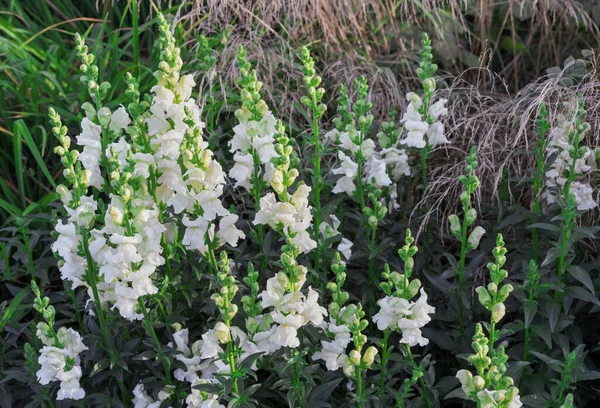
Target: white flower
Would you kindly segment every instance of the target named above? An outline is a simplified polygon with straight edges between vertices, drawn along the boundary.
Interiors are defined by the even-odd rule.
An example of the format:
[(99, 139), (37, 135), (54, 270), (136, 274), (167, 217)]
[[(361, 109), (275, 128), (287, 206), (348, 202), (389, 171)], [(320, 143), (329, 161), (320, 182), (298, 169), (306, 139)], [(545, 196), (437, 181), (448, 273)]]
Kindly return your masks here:
[(354, 183), (354, 179), (346, 176), (344, 176), (339, 179), (338, 179), (334, 188), (332, 191), (335, 194), (342, 193), (346, 193), (350, 196), (352, 196), (356, 188), (355, 184)]
[(199, 193), (196, 198), (198, 205), (202, 208), (204, 212), (203, 216), (206, 220), (210, 221), (214, 220), (217, 215), (222, 216), (228, 215), (229, 213), (223, 206), (220, 197), (222, 194), (223, 187), (224, 186), (220, 185), (213, 191), (204, 190)]
[(374, 155), (371, 155), (367, 163), (367, 174), (366, 181), (369, 183), (374, 182), (377, 187), (385, 187), (391, 185), (392, 181), (387, 173), (387, 169), (386, 162), (378, 158)]
[(304, 302), (303, 307), (301, 314), (304, 320), (304, 324), (311, 322), (316, 326), (320, 326), (323, 322), (323, 318), (327, 313), (326, 309), (318, 304), (319, 297), (318, 293), (309, 286), (307, 296)]
[(122, 104), (117, 110), (112, 113), (110, 122), (109, 126), (109, 130), (117, 134), (123, 129), (124, 129), (131, 123), (131, 119)]
[(428, 123), (422, 120), (421, 116), (418, 111), (411, 103), (400, 122), (404, 124), (404, 127), (407, 132), (406, 138), (399, 142), (410, 147), (422, 148), (426, 146), (424, 136), (429, 127)]
[(274, 344), (283, 347), (289, 347), (294, 348), (299, 346), (300, 344), (297, 334), (297, 330), (303, 325), (303, 317), (301, 316), (290, 314), (286, 316), (278, 312), (273, 312), (271, 315), (275, 323), (279, 324), (274, 335), (271, 340)]
[(429, 106), (429, 116), (435, 121), (437, 121), (440, 116), (444, 116), (448, 113), (448, 109), (446, 107), (447, 99), (441, 99)]
[(379, 301), (378, 304), (380, 307), (380, 311), (373, 316), (373, 322), (377, 324), (378, 329), (383, 331), (389, 328), (394, 328), (397, 326), (399, 318), (412, 313), (410, 302), (405, 299), (387, 296)]
[(332, 173), (337, 175), (342, 174), (346, 176), (351, 178), (355, 177), (358, 169), (358, 164), (353, 161), (351, 157), (346, 155), (343, 151), (339, 151), (338, 156), (341, 162), (341, 167), (332, 170)]
[(102, 128), (86, 117), (81, 121), (82, 131), (76, 138), (78, 146), (83, 146), (83, 150), (79, 155), (78, 159), (82, 164), (84, 168), (90, 171), (89, 185), (101, 189), (104, 182), (99, 165), (102, 152), (101, 149), (101, 134)]
[(590, 210), (598, 206), (596, 201), (593, 196), (593, 190), (590, 185), (579, 182), (574, 182), (571, 184), (570, 191), (571, 193), (575, 194), (576, 198), (577, 208), (580, 211), (585, 211)]
[(220, 219), (219, 226), (219, 230), (216, 235), (221, 243), (227, 242), (230, 245), (234, 247), (237, 246), (238, 241), (245, 238), (245, 234), (234, 225), (238, 220), (240, 216), (233, 214), (229, 214)]
[(137, 152), (132, 155), (132, 157), (135, 162), (134, 175), (142, 177), (144, 179), (149, 179), (150, 175), (149, 171), (150, 165), (154, 165), (154, 159), (153, 155), (147, 153), (143, 153)]
[(72, 367), (70, 371), (60, 371), (57, 375), (57, 379), (61, 381), (60, 388), (57, 394), (57, 400), (62, 400), (67, 399), (78, 400), (83, 399), (85, 395), (85, 391), (81, 387), (79, 381), (82, 375), (81, 367), (76, 365)]
[(296, 233), (291, 240), (292, 243), (298, 246), (301, 252), (305, 254), (311, 251), (317, 247), (317, 242), (312, 239), (307, 231), (303, 230)]
[(440, 122), (436, 122), (432, 124), (427, 132), (428, 141), (431, 146), (435, 146), (441, 144), (446, 144), (450, 143), (444, 134), (444, 125)]
[(200, 349), (201, 351), (201, 359), (213, 358), (217, 357), (219, 353), (223, 353), (223, 349), (221, 348), (219, 340), (214, 330), (209, 330), (208, 332), (202, 335), (202, 341)]
[(268, 331), (260, 332), (255, 333), (253, 337), (253, 342), (257, 345), (258, 351), (263, 352), (266, 354), (271, 354), (276, 351), (281, 347), (271, 342), (271, 340), (277, 331), (277, 326), (273, 324)]
[(208, 221), (204, 217), (199, 217), (195, 220), (191, 221), (187, 215), (185, 215), (182, 221), (187, 228), (182, 239), (182, 244), (189, 249), (195, 249), (203, 252), (207, 250), (208, 248), (205, 241), (209, 225)]
[(421, 287), (420, 293), (421, 295), (417, 302), (411, 305), (411, 314), (399, 319), (398, 322), (397, 327), (402, 330), (402, 334), (403, 336), (400, 342), (409, 344), (412, 347), (417, 345), (424, 346), (430, 341), (422, 336), (420, 329), (432, 320), (429, 314), (435, 312), (435, 308), (427, 304), (427, 295)]
[(229, 176), (237, 181), (234, 187), (243, 187), (250, 190), (251, 185), (249, 181), (251, 179), (252, 173), (254, 169), (254, 165), (253, 158), (251, 154), (245, 154), (240, 152), (236, 152), (234, 156), (234, 165), (229, 172)]
[(175, 93), (178, 97), (179, 101), (184, 102), (188, 100), (191, 96), (192, 90), (196, 84), (194, 80), (192, 75), (182, 75), (175, 89)]
[(352, 242), (346, 238), (342, 238), (341, 242), (340, 243), (337, 248), (337, 251), (341, 253), (346, 259), (347, 260), (349, 260), (352, 254), (351, 247), (352, 249), (353, 243), (354, 242)]

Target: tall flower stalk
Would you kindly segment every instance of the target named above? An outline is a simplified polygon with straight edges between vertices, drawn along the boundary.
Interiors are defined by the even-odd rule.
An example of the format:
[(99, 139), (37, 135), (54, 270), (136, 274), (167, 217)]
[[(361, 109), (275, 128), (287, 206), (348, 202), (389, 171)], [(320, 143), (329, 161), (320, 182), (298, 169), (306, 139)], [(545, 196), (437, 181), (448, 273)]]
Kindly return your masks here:
[(508, 273), (503, 267), (506, 262), (506, 251), (501, 233), (497, 235), (496, 246), (493, 250), (494, 262), (490, 262), (487, 266), (490, 273), (491, 281), (486, 287), (481, 286), (476, 289), (480, 303), (491, 313), (491, 317), (488, 328), (488, 337), (484, 333), (482, 323), (477, 323), (472, 345), (475, 353), (469, 356), (468, 360), (476, 369), (475, 375), (468, 370), (459, 370), (456, 376), (460, 381), (462, 389), (468, 398), (476, 402), (479, 408), (517, 408), (522, 406), (518, 389), (514, 384), (514, 380), (506, 374), (508, 357), (503, 344), (496, 348), (495, 344), (498, 340), (498, 330), (497, 325), (505, 314), (505, 306), (503, 302), (507, 299), (513, 288), (511, 284), (502, 284)]
[(477, 218), (477, 211), (472, 206), (471, 199), (479, 185), (479, 179), (475, 174), (475, 170), (478, 166), (476, 154), (476, 148), (472, 147), (470, 154), (466, 160), (466, 175), (459, 176), (459, 181), (463, 185), (464, 189), (460, 196), (463, 213), (462, 220), (455, 214), (449, 215), (450, 229), (455, 238), (460, 241), (460, 256), (456, 272), (458, 279), (457, 291), (458, 299), (460, 329), (461, 335), (464, 331), (464, 320), (465, 306), (463, 298), (466, 280), (464, 272), (466, 261), (466, 255), (471, 251), (477, 248), (482, 237), (486, 233), (482, 227), (476, 226), (469, 234), (469, 228), (473, 225)]
[[(404, 263), (404, 273), (390, 272), (390, 267), (386, 264), (382, 276), (383, 280), (380, 286), (386, 296), (378, 302), (380, 309), (378, 313), (373, 316), (373, 322), (377, 324), (378, 329), (383, 331), (384, 336), (381, 342), (382, 351), (380, 365), (380, 391), (384, 393), (387, 365), (389, 361), (388, 343), (391, 332), (399, 332), (402, 336), (400, 342), (404, 347), (404, 351), (413, 375), (405, 380), (403, 391), (397, 401), (397, 406), (403, 406), (403, 401), (410, 389), (406, 387), (416, 381), (420, 383), (422, 396), (425, 402), (426, 406), (430, 407), (430, 402), (425, 392), (426, 388), (422, 378), (423, 368), (415, 362), (412, 354), (411, 347), (428, 345), (429, 340), (423, 337), (420, 329), (432, 320), (430, 314), (436, 310), (427, 303), (428, 298), (421, 286), (421, 282), (417, 279), (411, 279), (414, 266), (414, 257), (419, 249), (414, 245), (414, 240), (408, 228), (406, 232), (405, 245), (397, 252)], [(415, 302), (410, 300), (420, 292), (420, 298)]]
[[(539, 107), (539, 112), (536, 121), (536, 132), (538, 137), (536, 153), (535, 151), (536, 165), (533, 180), (534, 196), (532, 222), (537, 223), (542, 215), (541, 196), (543, 186), (544, 174), (545, 152), (547, 144), (546, 136), (550, 128), (550, 124), (548, 120), (548, 113), (546, 105), (542, 102)], [(539, 245), (538, 228), (532, 228), (532, 257), (537, 263)]]
[(315, 72), (314, 62), (307, 47), (303, 47), (301, 51), (301, 60), (303, 64), (304, 74), (304, 82), (309, 93), (300, 99), (309, 111), (312, 119), (312, 134), (307, 139), (308, 145), (314, 146), (314, 152), (312, 156), (312, 171), (314, 191), (311, 197), (311, 201), (313, 208), (314, 220), (313, 239), (317, 244), (314, 259), (314, 269), (318, 272), (321, 253), (320, 237), (321, 217), (321, 192), (324, 185), (322, 178), (321, 162), (324, 156), (324, 146), (321, 141), (319, 125), (319, 121), (328, 108), (321, 101), (324, 94), (324, 88), (320, 87), (321, 79)]

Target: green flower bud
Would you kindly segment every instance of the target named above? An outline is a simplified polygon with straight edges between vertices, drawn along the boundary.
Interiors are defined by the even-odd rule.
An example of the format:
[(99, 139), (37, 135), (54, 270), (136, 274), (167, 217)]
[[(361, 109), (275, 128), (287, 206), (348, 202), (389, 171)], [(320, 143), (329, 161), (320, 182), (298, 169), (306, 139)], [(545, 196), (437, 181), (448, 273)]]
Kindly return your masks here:
[(485, 233), (485, 229), (479, 226), (477, 226), (471, 233), (468, 238), (467, 244), (467, 248), (470, 250), (476, 249), (477, 248), (479, 244), (481, 239)]
[(371, 346), (369, 347), (368, 347), (363, 356), (362, 361), (363, 364), (365, 368), (370, 368), (374, 361), (375, 357), (378, 353), (378, 351), (375, 347)]
[(470, 208), (465, 214), (465, 221), (467, 226), (469, 226), (473, 224), (477, 217), (477, 212), (474, 208)]
[(361, 362), (361, 356), (359, 351), (357, 350), (352, 350), (349, 355), (350, 360), (355, 366), (359, 366)]
[(505, 307), (503, 303), (498, 303), (493, 306), (492, 311), (492, 320), (496, 323), (497, 323), (504, 317), (505, 313)]
[(450, 229), (452, 233), (457, 239), (461, 239), (461, 223), (457, 215), (453, 214), (448, 217), (450, 224)]
[(478, 295), (479, 301), (484, 307), (489, 310), (493, 306), (491, 305), (492, 299), (485, 287), (481, 286), (475, 289)]
[(222, 322), (218, 322), (215, 326), (215, 334), (218, 339), (222, 344), (227, 344), (230, 340), (230, 332), (229, 327)]

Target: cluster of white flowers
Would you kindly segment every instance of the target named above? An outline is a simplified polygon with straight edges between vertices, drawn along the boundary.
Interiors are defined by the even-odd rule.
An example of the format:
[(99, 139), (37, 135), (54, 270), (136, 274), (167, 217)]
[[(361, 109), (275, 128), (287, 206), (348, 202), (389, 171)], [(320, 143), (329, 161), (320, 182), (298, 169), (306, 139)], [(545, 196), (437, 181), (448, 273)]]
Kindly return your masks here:
[(311, 190), (312, 189), (304, 184), (300, 184), (288, 202), (282, 201), (278, 201), (274, 193), (270, 192), (260, 199), (260, 209), (257, 213), (253, 223), (255, 225), (269, 225), (275, 229), (281, 229), (285, 236), (290, 237), (292, 243), (298, 246), (302, 252), (307, 253), (316, 247), (316, 243), (310, 236), (307, 230), (311, 227), (313, 218), (308, 198)]
[(301, 291), (306, 279), (306, 267), (296, 264), (295, 268), (301, 271), (298, 276), (296, 282), (292, 283), (284, 272), (280, 272), (275, 276), (267, 280), (267, 288), (260, 294), (261, 305), (264, 309), (273, 308), (269, 314), (259, 316), (256, 320), (274, 323), (268, 329), (256, 333), (253, 338), (259, 349), (267, 354), (273, 353), (283, 347), (295, 348), (299, 346), (298, 329), (310, 323), (316, 326), (322, 326), (323, 318), (327, 313), (326, 309), (319, 305), (319, 294), (309, 286), (306, 296)]
[(456, 378), (460, 381), (462, 390), (464, 391), (466, 395), (474, 395), (478, 402), (478, 406), (482, 408), (495, 408), (499, 407), (510, 408), (518, 408), (523, 405), (518, 394), (518, 389), (513, 386), (505, 390), (491, 390), (484, 388), (485, 380), (479, 376), (474, 376), (470, 371), (462, 369), (458, 371)]
[(257, 108), (261, 118), (257, 120), (251, 120), (252, 114), (247, 108), (238, 109), (235, 114), (240, 123), (234, 127), (234, 137), (229, 141), (230, 151), (234, 154), (233, 158), (235, 163), (229, 173), (230, 178), (236, 180), (235, 187), (242, 187), (249, 191), (252, 187), (251, 179), (256, 166), (261, 165), (260, 169), (263, 180), (270, 184), (273, 174), (274, 167), (271, 161), (274, 157), (278, 157), (274, 147), (276, 132), (276, 119), (261, 99)]
[(195, 84), (192, 75), (180, 75), (182, 64), (180, 53), (164, 17), (161, 22), (161, 30), (164, 43), (159, 70), (154, 73), (159, 82), (152, 89), (153, 97), (150, 109), (151, 114), (145, 121), (148, 128), (149, 142), (152, 148), (152, 159), (145, 153), (138, 155), (136, 168), (139, 174), (147, 174), (147, 164), (155, 163), (158, 175), (156, 193), (159, 203), (172, 206), (174, 214), (184, 214), (183, 223), (186, 228), (182, 242), (187, 248), (206, 252), (209, 244), (214, 240), (216, 218), (220, 217), (219, 230), (216, 234), (220, 244), (228, 243), (234, 246), (246, 235), (235, 227), (238, 216), (229, 212), (223, 205), (221, 201), (225, 179), (222, 167), (202, 137), (204, 125), (200, 118), (200, 109), (190, 95)]
[(427, 303), (427, 295), (422, 288), (420, 291), (421, 297), (415, 302), (392, 296), (387, 296), (378, 302), (380, 309), (378, 313), (373, 316), (373, 322), (376, 323), (379, 330), (398, 329), (402, 331), (402, 336), (401, 343), (405, 343), (412, 347), (417, 345), (424, 346), (428, 344), (429, 340), (423, 337), (420, 329), (432, 320), (429, 314), (435, 313), (435, 308), (431, 306)]
[(340, 167), (334, 168), (331, 172), (336, 175), (343, 175), (337, 181), (332, 191), (334, 194), (345, 193), (351, 197), (356, 189), (355, 182), (358, 170), (358, 164), (355, 160), (356, 155), (359, 151), (363, 158), (367, 158), (367, 162), (364, 168), (363, 180), (370, 182), (374, 181), (377, 187), (391, 186), (392, 182), (387, 172), (387, 167), (388, 161), (375, 151), (375, 141), (366, 137), (361, 137), (360, 132), (350, 126), (348, 131), (342, 132), (336, 129), (329, 132), (325, 135), (331, 141), (338, 146), (338, 157), (340, 161)]
[(95, 229), (91, 231), (92, 237), (89, 246), (90, 253), (99, 268), (98, 272), (102, 279), (98, 286), (102, 301), (113, 303), (123, 317), (132, 320), (140, 320), (144, 315), (136, 312), (137, 300), (145, 295), (154, 294), (158, 291), (152, 280), (152, 276), (158, 267), (164, 264), (164, 259), (162, 255), (161, 238), (165, 228), (158, 220), (158, 211), (154, 202), (148, 196), (131, 200), (131, 203), (125, 203), (123, 197), (113, 194), (104, 219), (105, 225), (101, 230)]
[[(445, 106), (447, 99), (440, 99), (435, 103), (430, 105), (427, 113), (427, 117), (423, 118), (423, 116), (420, 112), (423, 102), (420, 96), (413, 92), (406, 94), (406, 98), (409, 103), (407, 110), (400, 122), (403, 124), (406, 131), (406, 137), (399, 142), (409, 147), (423, 148), (428, 145), (433, 146), (450, 143), (445, 136), (444, 124), (438, 119), (443, 115), (447, 114), (448, 110)], [(427, 141), (424, 137), (427, 136)]]
[[(553, 129), (549, 136), (549, 140), (547, 151), (548, 156), (556, 155), (551, 167), (546, 173), (546, 189), (542, 195), (549, 204), (556, 202), (557, 198), (556, 193), (551, 190), (557, 187), (563, 188), (567, 180), (565, 173), (571, 170), (573, 163), (573, 159), (569, 151), (569, 133), (573, 131), (571, 123), (562, 116), (558, 118), (559, 126)], [(570, 192), (576, 195), (577, 210), (584, 211), (590, 210), (598, 206), (593, 196), (593, 189), (589, 184), (578, 181), (573, 181), (570, 186)], [(593, 169), (593, 162), (594, 156), (588, 148), (583, 156), (575, 161), (574, 166), (574, 172), (576, 176), (585, 174), (589, 172)]]
[(341, 367), (345, 368), (348, 363), (348, 359), (346, 354), (346, 350), (352, 339), (352, 334), (347, 324), (340, 324), (355, 319), (355, 315), (353, 314), (344, 318), (347, 307), (341, 308), (339, 314), (341, 322), (331, 321), (323, 324), (326, 333), (332, 339), (329, 341), (321, 340), (321, 350), (314, 353), (313, 360), (323, 360), (326, 364), (328, 371), (335, 371)]
[(79, 354), (83, 351), (88, 349), (82, 341), (81, 337), (78, 332), (72, 329), (60, 328), (54, 337), (47, 336), (43, 326), (48, 326), (40, 322), (38, 325), (36, 335), (41, 340), (44, 345), (40, 352), (38, 360), (40, 367), (36, 374), (38, 381), (41, 385), (46, 385), (54, 381), (60, 381), (60, 388), (57, 395), (57, 400), (71, 399), (76, 400), (80, 400), (85, 396), (85, 392), (80, 386), (79, 381), (82, 375), (82, 371), (79, 362)]
[(140, 382), (136, 386), (133, 391), (134, 397), (132, 401), (134, 405), (134, 408), (160, 408), (163, 401), (167, 399), (171, 395), (168, 389), (161, 390), (158, 394), (158, 398), (156, 401), (150, 397), (148, 393), (145, 390), (144, 384)]

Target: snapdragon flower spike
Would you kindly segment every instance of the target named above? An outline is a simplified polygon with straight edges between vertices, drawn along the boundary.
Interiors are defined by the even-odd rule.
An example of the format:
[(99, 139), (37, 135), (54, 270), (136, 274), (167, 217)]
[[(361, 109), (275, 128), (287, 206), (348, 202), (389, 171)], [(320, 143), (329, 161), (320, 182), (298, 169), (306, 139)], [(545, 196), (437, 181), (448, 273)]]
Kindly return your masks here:
[[(593, 209), (598, 205), (593, 196), (593, 189), (589, 184), (576, 180), (593, 169), (588, 163), (593, 153), (587, 146), (580, 146), (586, 132), (590, 129), (590, 125), (584, 121), (585, 113), (582, 99), (580, 100), (574, 121), (570, 122), (561, 114), (558, 119), (558, 127), (551, 130), (546, 150), (547, 158), (552, 160), (550, 169), (545, 174), (546, 178), (545, 183), (546, 189), (542, 195), (549, 204), (557, 202), (560, 195), (565, 202), (571, 193), (575, 195), (578, 211), (587, 211)], [(560, 191), (558, 195), (555, 190)]]
[[(316, 242), (311, 237), (308, 231), (312, 226), (313, 217), (308, 197), (312, 189), (305, 184), (295, 183), (299, 173), (298, 169), (292, 166), (292, 158), (293, 148), (290, 144), (290, 140), (285, 134), (285, 129), (279, 121), (277, 127), (278, 136), (275, 148), (277, 155), (273, 160), (274, 167), (270, 184), (278, 196), (270, 192), (260, 199), (260, 208), (253, 222), (254, 225), (268, 225), (285, 236), (288, 241), (297, 246), (302, 253), (307, 253), (316, 248)], [(289, 188), (295, 185), (296, 189), (293, 194), (289, 193)]]
[(238, 82), (242, 89), (241, 91), (242, 107), (236, 111), (235, 115), (239, 122), (234, 128), (234, 137), (228, 142), (235, 164), (228, 174), (232, 179), (236, 180), (235, 187), (242, 187), (252, 193), (257, 205), (263, 190), (270, 181), (272, 177), (273, 166), (271, 160), (279, 155), (275, 150), (274, 145), (277, 132), (276, 125), (277, 121), (260, 95), (262, 84), (256, 77), (256, 71), (251, 70), (251, 64), (247, 61), (244, 49), (240, 45), (237, 59), (240, 72)]
[[(225, 243), (236, 246), (238, 241), (246, 236), (234, 226), (239, 217), (229, 212), (223, 205), (221, 201), (225, 179), (221, 164), (214, 159), (214, 155), (202, 137), (204, 125), (200, 118), (200, 110), (190, 95), (195, 84), (192, 75), (181, 75), (182, 60), (169, 26), (164, 17), (159, 14), (160, 41), (162, 48), (159, 69), (154, 73), (158, 84), (152, 88), (153, 97), (149, 116), (145, 120), (157, 174), (155, 199), (161, 207), (172, 206), (174, 214), (183, 214), (183, 224), (186, 228), (182, 240), (183, 245), (188, 249), (198, 250), (203, 254)], [(138, 161), (140, 173), (146, 173), (148, 157), (140, 154)], [(219, 230), (216, 231), (217, 218), (219, 218)]]
[(112, 303), (114, 308), (118, 309), (121, 316), (129, 320), (142, 320), (143, 314), (137, 309), (143, 296), (155, 294), (158, 290), (152, 279), (155, 272), (165, 261), (162, 255), (161, 238), (166, 229), (159, 221), (157, 205), (148, 194), (142, 177), (134, 175), (136, 163), (131, 152), (131, 147), (123, 138), (117, 143), (113, 143), (108, 146), (106, 153), (111, 181), (111, 200), (104, 218), (104, 226), (100, 229), (91, 230), (92, 237), (89, 248), (90, 254), (99, 268), (99, 274), (102, 280), (98, 285), (103, 301)]
[[(473, 146), (469, 155), (466, 159), (466, 175), (461, 175), (458, 179), (464, 188), (460, 196), (460, 199), (463, 212), (462, 220), (455, 214), (449, 215), (450, 230), (453, 235), (460, 243), (461, 247), (459, 263), (456, 272), (459, 284), (458, 291), (462, 292), (464, 288), (465, 282), (464, 270), (467, 253), (476, 249), (479, 245), (481, 239), (486, 231), (480, 226), (476, 226), (469, 234), (469, 229), (475, 222), (477, 218), (477, 211), (472, 205), (471, 200), (480, 183), (475, 171), (478, 165), (475, 146)], [(462, 318), (463, 308), (462, 299), (459, 292), (459, 312)]]
[(459, 370), (456, 376), (460, 382), (462, 389), (467, 397), (477, 403), (479, 407), (492, 408), (517, 408), (522, 406), (518, 389), (514, 385), (514, 380), (506, 375), (508, 357), (502, 345), (496, 349), (496, 324), (504, 317), (505, 311), (504, 302), (513, 289), (510, 284), (500, 285), (508, 274), (506, 270), (502, 268), (506, 261), (506, 252), (502, 235), (498, 234), (496, 246), (493, 251), (495, 261), (488, 264), (491, 280), (487, 287), (477, 287), (480, 302), (486, 309), (491, 311), (491, 319), (489, 327), (489, 339), (484, 333), (482, 323), (477, 323), (472, 345), (475, 353), (468, 357), (468, 362), (476, 368), (475, 376), (470, 370)]
[(292, 238), (287, 236), (287, 243), (282, 248), (280, 259), (283, 269), (273, 277), (267, 280), (266, 289), (259, 295), (263, 314), (255, 316), (256, 329), (252, 341), (258, 346), (259, 351), (270, 354), (284, 347), (295, 349), (301, 345), (298, 336), (298, 330), (309, 324), (318, 327), (322, 325), (324, 317), (327, 313), (326, 309), (319, 305), (319, 294), (309, 287), (306, 295), (301, 291), (306, 280), (307, 268), (299, 264), (296, 259), (300, 253), (300, 247), (292, 242)]
[(410, 92), (405, 96), (409, 104), (400, 122), (404, 127), (406, 137), (399, 142), (409, 147), (413, 147), (427, 150), (431, 147), (441, 144), (446, 144), (451, 142), (446, 139), (443, 122), (438, 119), (449, 112), (445, 106), (447, 99), (441, 99), (431, 105), (431, 100), (436, 88), (436, 82), (433, 76), (437, 70), (437, 65), (431, 62), (433, 58), (431, 42), (425, 32), (422, 41), (421, 62), (417, 71), (418, 76), (422, 83), (423, 87), (423, 96)]
[(60, 386), (57, 396), (57, 400), (71, 399), (78, 400), (85, 398), (85, 392), (79, 383), (82, 376), (79, 354), (88, 349), (82, 341), (80, 334), (76, 331), (70, 328), (61, 327), (57, 333), (54, 329), (55, 319), (55, 311), (53, 306), (49, 305), (50, 299), (46, 297), (42, 298), (40, 290), (35, 281), (31, 281), (31, 286), (35, 296), (33, 308), (40, 313), (45, 321), (37, 324), (36, 335), (43, 344), (38, 360), (39, 369), (36, 373), (37, 378), (40, 385), (46, 385), (55, 381), (60, 381)]
[[(436, 310), (427, 303), (428, 296), (421, 287), (421, 282), (417, 279), (410, 279), (414, 265), (414, 257), (419, 249), (413, 245), (414, 241), (409, 229), (406, 231), (405, 245), (397, 252), (404, 262), (404, 275), (395, 271), (390, 272), (389, 265), (385, 265), (380, 286), (386, 296), (377, 302), (380, 308), (378, 313), (373, 316), (373, 321), (381, 331), (391, 330), (401, 332), (402, 336), (400, 343), (404, 343), (411, 347), (428, 345), (429, 340), (422, 336), (421, 328), (431, 321), (430, 315)], [(420, 297), (416, 302), (411, 300), (420, 292)]]
[(331, 268), (335, 275), (335, 281), (327, 283), (327, 289), (332, 292), (332, 302), (328, 305), (329, 317), (329, 322), (324, 324), (325, 333), (330, 341), (321, 340), (321, 349), (312, 355), (313, 360), (323, 360), (326, 366), (329, 371), (335, 371), (341, 367), (346, 360), (346, 349), (352, 339), (352, 335), (350, 330), (349, 325), (353, 320), (355, 315), (356, 306), (352, 305), (344, 306), (349, 297), (349, 293), (342, 290), (344, 284), (346, 279), (345, 265), (341, 260), (340, 253), (336, 251)]

